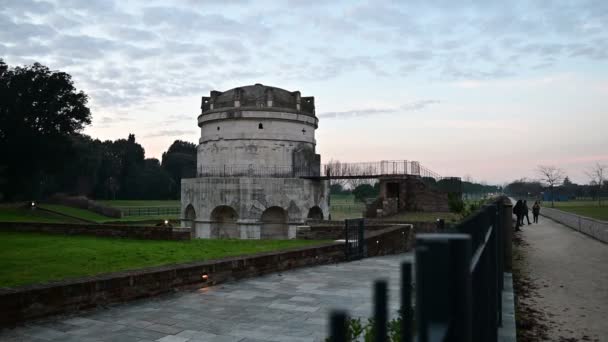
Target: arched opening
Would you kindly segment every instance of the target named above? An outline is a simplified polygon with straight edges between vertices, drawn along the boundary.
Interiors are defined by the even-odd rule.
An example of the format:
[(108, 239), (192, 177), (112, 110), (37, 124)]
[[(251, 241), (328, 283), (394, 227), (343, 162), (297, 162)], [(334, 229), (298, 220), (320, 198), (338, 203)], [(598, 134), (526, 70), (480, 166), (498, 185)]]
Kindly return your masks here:
[(308, 219), (317, 220), (323, 220), (324, 217), (323, 212), (321, 208), (317, 206), (315, 206), (311, 208), (310, 209), (307, 216)]
[(264, 128), (262, 123), (259, 123), (258, 128), (259, 129), (263, 129)]
[(184, 217), (186, 221), (186, 225), (191, 228), (195, 227), (194, 226), (194, 221), (196, 218), (196, 213), (192, 205), (190, 203), (186, 208), (184, 213)]
[(287, 213), (283, 208), (277, 206), (273, 206), (266, 209), (262, 214), (261, 218), (262, 224), (260, 237), (263, 239), (286, 239), (288, 236)]
[(240, 233), (237, 223), (238, 216), (236, 210), (229, 206), (218, 206), (212, 211), (211, 216), (211, 226), (210, 237), (215, 238), (240, 238)]

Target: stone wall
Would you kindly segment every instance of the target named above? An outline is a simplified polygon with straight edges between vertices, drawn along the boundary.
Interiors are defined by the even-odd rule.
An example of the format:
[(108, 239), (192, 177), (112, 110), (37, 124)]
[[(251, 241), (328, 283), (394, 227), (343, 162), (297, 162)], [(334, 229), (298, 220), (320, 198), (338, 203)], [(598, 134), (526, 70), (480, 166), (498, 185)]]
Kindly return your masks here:
[(189, 206), (195, 211), (195, 237), (200, 238), (212, 238), (212, 226), (214, 222), (212, 213), (219, 207), (229, 207), (235, 211), (234, 219), (238, 227), (240, 238), (245, 239), (258, 239), (267, 235), (264, 231), (263, 216), (266, 211), (276, 207), (280, 208), (285, 212), (286, 218), (285, 223), (287, 231), (286, 236), (279, 236), (275, 238), (295, 238), (295, 227), (305, 222), (311, 209), (317, 207), (327, 218), (329, 211), (328, 201), (329, 195), (329, 182), (325, 181), (295, 178), (256, 178), (203, 177), (190, 179), (182, 179), (181, 211), (184, 216)]
[(306, 150), (311, 152), (307, 161), (312, 165), (315, 160), (315, 130), (317, 123), (316, 118), (289, 113), (283, 113), (259, 111), (239, 111), (237, 116), (217, 113), (200, 117), (199, 122), (201, 136), (197, 150), (197, 169), (204, 172), (210, 168), (237, 167), (251, 167), (255, 172), (270, 171), (276, 167), (294, 167), (294, 153), (301, 150)]
[[(307, 266), (339, 262), (345, 259), (343, 243), (330, 243), (314, 247), (305, 247), (279, 252), (271, 252), (242, 257), (237, 257), (144, 269), (132, 271), (121, 272), (45, 284), (0, 289), (0, 326), (10, 325), (34, 318), (119, 302), (157, 295), (178, 288), (188, 286), (204, 287), (238, 279)], [(393, 227), (379, 230), (370, 234), (366, 239), (368, 246), (368, 255), (380, 255), (404, 252), (411, 248), (411, 227)], [(203, 280), (204, 273), (208, 276), (207, 281)]]
[(597, 239), (606, 243), (608, 243), (608, 222), (597, 220), (555, 209), (545, 207), (541, 209), (541, 215), (563, 224), (574, 229)]
[(401, 177), (381, 177), (379, 186), (380, 190), (379, 198), (375, 202), (368, 205), (366, 209), (366, 217), (388, 217), (404, 211), (449, 212), (448, 193), (440, 190), (429, 187), (421, 178), (412, 176), (403, 176)]
[[(324, 224), (320, 223), (311, 225), (297, 226), (296, 237), (298, 239), (311, 240), (335, 240), (344, 239), (344, 221), (332, 221)], [(432, 233), (437, 231), (437, 226), (435, 222), (388, 222), (368, 220), (366, 222), (366, 233), (369, 233), (391, 227), (407, 225), (411, 225), (414, 234), (421, 233)]]
[(112, 225), (104, 224), (90, 224), (46, 223), (10, 222), (0, 222), (0, 231), (23, 232), (36, 232), (67, 235), (88, 235), (100, 237), (122, 238), (152, 240), (186, 240), (190, 239), (191, 235), (190, 229), (173, 228), (169, 227), (143, 226)]

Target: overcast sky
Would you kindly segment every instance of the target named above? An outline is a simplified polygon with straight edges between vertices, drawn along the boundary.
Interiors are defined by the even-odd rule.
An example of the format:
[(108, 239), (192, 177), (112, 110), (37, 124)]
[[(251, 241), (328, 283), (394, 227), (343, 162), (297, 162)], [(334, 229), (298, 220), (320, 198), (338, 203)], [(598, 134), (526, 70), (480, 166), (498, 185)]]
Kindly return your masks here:
[(0, 56), (10, 65), (40, 63), (72, 74), (77, 87), (89, 94), (94, 123), (84, 132), (100, 139), (126, 138), (132, 132), (146, 150), (146, 157), (159, 157), (176, 138), (197, 143), (199, 136), (196, 118), (200, 111), (200, 98), (213, 89), (222, 90), (260, 82), (315, 97), (319, 122), (317, 149), (323, 160), (370, 161), (389, 159), (417, 160), (442, 175), (465, 176), (493, 183), (534, 176), (537, 164), (551, 164), (564, 168), (574, 181), (587, 182), (584, 170), (597, 161), (608, 164), (608, 1), (384, 1), (285, 1), (209, 0), (158, 1), (64, 0), (58, 1), (0, 0)]

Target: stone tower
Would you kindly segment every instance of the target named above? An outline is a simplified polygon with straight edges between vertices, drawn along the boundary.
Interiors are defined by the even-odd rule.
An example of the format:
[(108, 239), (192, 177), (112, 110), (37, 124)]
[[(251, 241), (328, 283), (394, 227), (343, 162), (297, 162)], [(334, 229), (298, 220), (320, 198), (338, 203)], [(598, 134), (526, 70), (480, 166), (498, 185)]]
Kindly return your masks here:
[(224, 92), (212, 91), (209, 97), (202, 97), (201, 114), (198, 118), (201, 136), (197, 150), (197, 178), (182, 180), (181, 208), (184, 225), (192, 225), (197, 238), (295, 238), (295, 226), (304, 223), (307, 218), (327, 219), (329, 183), (315, 178), (320, 175), (320, 157), (315, 151), (315, 131), (318, 125), (313, 97), (301, 97), (299, 91), (291, 92), (278, 88), (257, 84), (232, 89)]

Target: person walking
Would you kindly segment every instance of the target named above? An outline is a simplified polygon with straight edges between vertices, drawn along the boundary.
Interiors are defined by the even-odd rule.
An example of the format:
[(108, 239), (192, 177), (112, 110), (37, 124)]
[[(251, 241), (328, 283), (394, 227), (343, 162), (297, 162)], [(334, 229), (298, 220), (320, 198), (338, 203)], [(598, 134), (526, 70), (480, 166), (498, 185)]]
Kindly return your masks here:
[(515, 231), (521, 231), (520, 226), (520, 225), (522, 218), (522, 212), (523, 204), (521, 200), (518, 200), (513, 208), (513, 212), (516, 216), (516, 220)]
[(540, 206), (539, 201), (535, 201), (535, 202), (532, 208), (533, 216), (533, 222), (538, 224), (538, 218), (540, 211)]
[(525, 217), (527, 220), (529, 226), (531, 224), (529, 218), (529, 209), (527, 205), (527, 201), (525, 200), (523, 201), (522, 212), (522, 218), (521, 222), (523, 226), (524, 224), (523, 218)]

